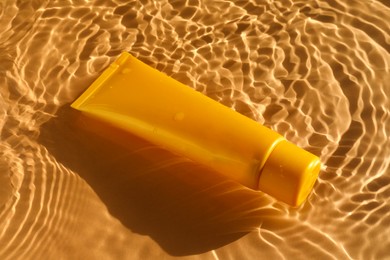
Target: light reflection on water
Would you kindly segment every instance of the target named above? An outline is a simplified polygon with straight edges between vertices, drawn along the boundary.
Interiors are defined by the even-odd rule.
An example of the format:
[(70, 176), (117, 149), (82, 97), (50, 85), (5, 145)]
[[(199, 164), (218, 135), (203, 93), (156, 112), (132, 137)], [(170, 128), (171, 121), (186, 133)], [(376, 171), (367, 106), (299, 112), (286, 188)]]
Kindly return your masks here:
[[(135, 1), (128, 3), (117, 1), (8, 1), (0, 6), (0, 183), (0, 259), (137, 258), (156, 258), (185, 255), (195, 259), (276, 257), (281, 258), (313, 258), (360, 259), (389, 257), (390, 195), (390, 125), (389, 112), (390, 76), (389, 70), (390, 26), (385, 17), (390, 17), (390, 8), (385, 1), (297, 1), (278, 0), (255, 4), (250, 1)], [(188, 161), (176, 157), (140, 140), (130, 138), (126, 142), (128, 149), (100, 137), (105, 133), (102, 126), (100, 136), (87, 131), (93, 122), (78, 124), (77, 114), (67, 106), (123, 51), (128, 51), (150, 65), (247, 116), (274, 129), (293, 142), (320, 156), (325, 166), (309, 200), (300, 209), (293, 209), (217, 176)]]

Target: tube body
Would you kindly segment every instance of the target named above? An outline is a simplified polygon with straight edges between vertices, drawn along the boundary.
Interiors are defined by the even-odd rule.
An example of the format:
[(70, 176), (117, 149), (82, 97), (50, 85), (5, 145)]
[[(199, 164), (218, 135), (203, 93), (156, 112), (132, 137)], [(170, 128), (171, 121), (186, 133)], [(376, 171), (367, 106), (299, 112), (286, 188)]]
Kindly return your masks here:
[[(260, 176), (267, 160), (278, 144), (286, 142), (282, 136), (275, 132), (215, 101), (185, 85), (148, 66), (127, 53), (123, 53), (71, 106), (74, 108), (145, 139), (175, 153), (185, 156), (233, 179), (250, 188), (259, 189)], [(290, 204), (298, 204), (298, 202), (291, 202), (285, 201)]]

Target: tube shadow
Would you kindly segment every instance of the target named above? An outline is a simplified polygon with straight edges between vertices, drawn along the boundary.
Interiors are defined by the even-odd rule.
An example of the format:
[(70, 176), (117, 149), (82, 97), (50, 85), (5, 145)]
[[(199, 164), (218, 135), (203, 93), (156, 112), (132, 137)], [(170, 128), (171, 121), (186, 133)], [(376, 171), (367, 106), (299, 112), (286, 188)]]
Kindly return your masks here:
[(181, 158), (134, 136), (84, 116), (66, 105), (58, 112), (57, 116), (42, 126), (39, 142), (47, 148), (57, 160), (80, 175), (90, 185), (105, 204), (112, 215), (119, 219), (123, 225), (135, 232), (148, 235), (156, 241), (169, 254), (178, 256), (203, 253), (230, 243), (259, 227), (266, 216), (277, 214), (268, 207), (270, 202), (267, 197), (227, 180), (223, 177), (188, 160)]

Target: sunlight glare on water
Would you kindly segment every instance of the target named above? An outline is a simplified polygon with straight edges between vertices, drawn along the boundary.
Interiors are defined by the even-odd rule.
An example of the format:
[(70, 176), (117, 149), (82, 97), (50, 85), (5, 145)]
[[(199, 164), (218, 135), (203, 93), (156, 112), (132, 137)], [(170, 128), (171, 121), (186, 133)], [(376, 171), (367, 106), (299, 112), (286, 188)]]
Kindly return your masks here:
[[(168, 259), (181, 255), (194, 259), (390, 259), (390, 101), (390, 21), (390, 7), (387, 1), (298, 0), (252, 1), (203, 0), (143, 1), (98, 0), (24, 1), (8, 0), (0, 5), (0, 259)], [(84, 128), (103, 129), (92, 122), (77, 122), (77, 115), (69, 106), (122, 51), (127, 51), (144, 62), (225, 105), (275, 130), (292, 142), (319, 156), (324, 166), (309, 200), (299, 208), (292, 208), (278, 202), (261, 193), (252, 191), (208, 172), (200, 166), (139, 140), (126, 140), (126, 149)], [(185, 115), (178, 113), (173, 120), (182, 120)]]

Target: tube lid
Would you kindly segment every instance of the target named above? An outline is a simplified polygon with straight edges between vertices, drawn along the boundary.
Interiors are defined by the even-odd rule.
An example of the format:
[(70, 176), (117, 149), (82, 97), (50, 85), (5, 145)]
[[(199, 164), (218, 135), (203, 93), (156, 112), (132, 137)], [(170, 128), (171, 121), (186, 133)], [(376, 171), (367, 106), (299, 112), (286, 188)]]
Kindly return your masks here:
[(274, 197), (279, 200), (294, 206), (299, 206), (309, 195), (317, 179), (321, 166), (320, 161), (318, 157), (302, 149), (287, 141), (282, 141), (274, 148), (266, 162), (260, 174), (259, 183), (259, 190), (260, 190)]

